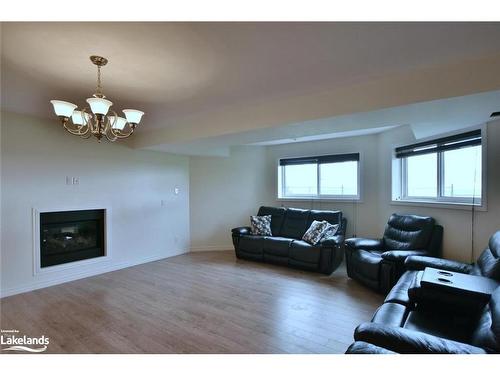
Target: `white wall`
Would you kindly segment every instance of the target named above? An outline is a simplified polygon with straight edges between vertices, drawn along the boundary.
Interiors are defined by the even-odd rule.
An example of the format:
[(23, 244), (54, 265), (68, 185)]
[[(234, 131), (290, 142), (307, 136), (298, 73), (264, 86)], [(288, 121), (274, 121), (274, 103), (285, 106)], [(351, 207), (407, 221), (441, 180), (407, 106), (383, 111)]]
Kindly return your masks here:
[[(281, 205), (292, 207), (323, 209), (341, 209), (348, 220), (348, 236), (353, 235), (372, 237), (380, 236), (389, 215), (394, 212), (430, 215), (445, 227), (443, 252), (447, 258), (465, 261), (471, 260), (471, 212), (466, 210), (397, 205), (391, 203), (391, 156), (394, 145), (415, 141), (409, 127), (402, 127), (375, 135), (264, 147), (254, 147), (251, 152), (240, 148), (234, 148), (229, 158), (218, 158), (192, 157), (190, 162), (191, 200), (191, 221), (192, 243), (209, 249), (226, 248), (231, 244), (229, 228), (240, 225), (248, 225), (250, 214), (254, 214), (261, 204)], [(351, 152), (361, 152), (362, 164), (362, 202), (355, 204), (348, 202), (280, 201), (276, 197), (277, 159), (285, 157)], [(488, 124), (488, 175), (487, 188), (488, 212), (475, 212), (475, 258), (481, 252), (493, 232), (500, 229), (500, 170), (497, 166), (500, 162), (500, 122)], [(216, 220), (207, 230), (198, 232), (199, 226)]]
[[(1, 294), (6, 295), (49, 285), (70, 279), (81, 277), (148, 261), (167, 257), (189, 251), (189, 158), (151, 151), (136, 151), (119, 144), (99, 143), (94, 139), (82, 140), (64, 131), (55, 117), (52, 121), (3, 112), (1, 132), (1, 222)], [(80, 267), (70, 273), (66, 271), (40, 275), (33, 275), (32, 222), (32, 207), (44, 208), (81, 207), (88, 205), (111, 208), (111, 259), (103, 263)], [(76, 176), (80, 178), (80, 185), (66, 185), (66, 176)], [(178, 196), (173, 193), (175, 186), (181, 188)], [(166, 202), (166, 207), (161, 206), (162, 199)]]
[(274, 204), (274, 194), (270, 187), (273, 172), (268, 167), (265, 147), (240, 147), (231, 150), (231, 157), (192, 157), (190, 161), (190, 212), (191, 234), (191, 250), (196, 251), (230, 249), (232, 245), (230, 231), (233, 227), (248, 224), (249, 216), (255, 214), (259, 205), (268, 204)]

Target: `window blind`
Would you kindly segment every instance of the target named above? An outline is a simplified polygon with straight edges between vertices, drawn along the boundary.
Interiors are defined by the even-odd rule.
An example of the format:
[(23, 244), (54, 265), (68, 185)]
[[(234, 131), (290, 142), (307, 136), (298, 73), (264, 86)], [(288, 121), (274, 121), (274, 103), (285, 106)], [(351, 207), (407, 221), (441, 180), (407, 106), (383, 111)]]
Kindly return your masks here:
[(481, 130), (479, 129), (447, 137), (439, 138), (434, 140), (417, 143), (396, 148), (395, 151), (395, 157), (400, 158), (440, 152), (458, 149), (461, 148), (481, 145), (482, 139)]
[(352, 153), (348, 154), (326, 155), (319, 156), (303, 157), (280, 159), (279, 164), (281, 166), (291, 165), (310, 164), (322, 164), (340, 162), (355, 161), (359, 161), (359, 153)]

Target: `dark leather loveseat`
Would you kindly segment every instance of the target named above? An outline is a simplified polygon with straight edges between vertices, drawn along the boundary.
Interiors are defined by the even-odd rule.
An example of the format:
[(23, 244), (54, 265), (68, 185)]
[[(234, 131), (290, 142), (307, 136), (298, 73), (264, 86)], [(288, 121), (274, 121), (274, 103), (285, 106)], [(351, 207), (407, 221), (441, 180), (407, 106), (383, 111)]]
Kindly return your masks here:
[[(261, 261), (313, 271), (330, 274), (339, 266), (343, 259), (344, 247), (344, 236), (346, 225), (346, 219), (342, 217), (342, 211), (308, 210), (289, 208), (261, 206), (258, 212), (258, 216), (271, 215), (271, 226), (272, 236), (263, 236), (251, 235), (251, 227), (240, 227), (232, 229), (232, 237), (237, 258)], [(335, 236), (321, 240), (318, 244), (313, 246), (302, 240), (302, 237), (314, 220), (321, 221), (325, 220), (332, 224), (339, 224), (340, 226)]]
[(388, 292), (404, 272), (404, 260), (411, 255), (440, 256), (442, 240), (443, 228), (435, 223), (433, 218), (424, 216), (392, 214), (386, 225), (382, 239), (351, 238), (346, 240), (345, 246), (346, 264), (348, 276), (361, 282), (371, 288), (384, 294)]
[[(500, 349), (500, 230), (490, 238), (488, 246), (482, 253), (476, 263), (472, 265), (454, 261), (436, 258), (417, 256), (409, 256), (404, 263), (407, 270), (387, 296), (384, 303), (375, 313), (371, 322), (361, 324), (354, 333), (355, 343), (350, 346), (346, 353), (498, 353)], [(494, 290), (489, 301), (485, 302), (461, 289), (423, 289), (421, 283), (423, 271), (427, 266), (449, 272), (482, 277), (492, 285)], [(477, 286), (478, 281), (471, 279), (471, 283)]]

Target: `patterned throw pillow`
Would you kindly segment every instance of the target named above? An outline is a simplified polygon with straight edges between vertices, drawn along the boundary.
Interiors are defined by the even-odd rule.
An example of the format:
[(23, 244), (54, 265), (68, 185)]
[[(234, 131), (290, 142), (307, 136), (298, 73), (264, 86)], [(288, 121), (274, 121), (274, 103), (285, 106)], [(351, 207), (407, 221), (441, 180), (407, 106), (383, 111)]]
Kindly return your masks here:
[(340, 226), (339, 224), (335, 224), (333, 225), (329, 223), (328, 224), (326, 230), (325, 230), (321, 239), (326, 239), (330, 237), (332, 237), (336, 235), (338, 231)]
[(302, 238), (305, 242), (307, 242), (312, 245), (314, 245), (319, 242), (322, 237), (323, 237), (325, 230), (327, 230), (329, 225), (332, 225), (325, 221), (318, 221), (314, 220), (311, 224), (309, 228), (305, 233)]
[(272, 236), (271, 226), (271, 215), (266, 215), (262, 216), (250, 216), (250, 220), (251, 224), (252, 232), (253, 235), (269, 236)]

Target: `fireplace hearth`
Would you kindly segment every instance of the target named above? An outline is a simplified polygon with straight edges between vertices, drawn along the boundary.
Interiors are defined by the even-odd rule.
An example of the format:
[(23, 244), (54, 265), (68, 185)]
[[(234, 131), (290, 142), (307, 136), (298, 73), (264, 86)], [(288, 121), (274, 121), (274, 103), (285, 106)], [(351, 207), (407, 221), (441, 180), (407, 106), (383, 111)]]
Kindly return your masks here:
[(62, 211), (58, 212), (44, 212), (40, 213), (40, 264), (41, 268), (83, 260), (105, 256), (105, 245), (104, 224), (105, 214), (104, 209), (98, 209), (96, 210)]

